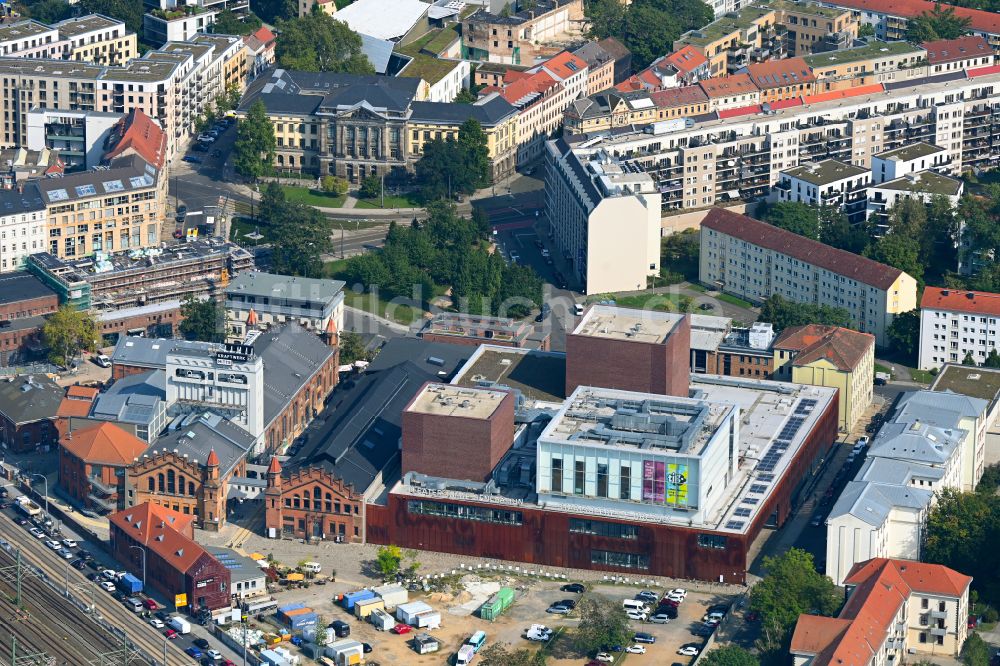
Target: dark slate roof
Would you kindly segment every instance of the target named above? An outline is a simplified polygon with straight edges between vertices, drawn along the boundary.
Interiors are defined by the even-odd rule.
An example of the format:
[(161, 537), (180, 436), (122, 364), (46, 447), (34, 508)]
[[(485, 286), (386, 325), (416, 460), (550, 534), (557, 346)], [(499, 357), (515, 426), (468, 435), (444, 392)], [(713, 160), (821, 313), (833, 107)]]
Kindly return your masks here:
[(26, 181), (22, 187), (22, 192), (16, 189), (0, 190), (0, 215), (17, 214), (42, 210), (46, 207), (42, 201), (41, 194), (36, 181)]
[(300, 455), (285, 464), (286, 469), (317, 467), (325, 469), (352, 486), (359, 493), (364, 493), (383, 469), (395, 459), (400, 449), (402, 410), (426, 381), (446, 381), (474, 351), (474, 347), (429, 342), (412, 338), (396, 338), (387, 342), (376, 358), (360, 376), (349, 378), (337, 387), (330, 397), (327, 408), (308, 428), (305, 435), (306, 443)]
[(262, 334), (254, 343), (254, 351), (261, 356), (264, 366), (264, 421), (266, 426), (284, 410), (294, 396), (309, 379), (333, 355), (334, 350), (316, 336), (294, 322), (290, 322)]
[(25, 271), (18, 271), (0, 274), (0, 304), (6, 304), (57, 295), (46, 286), (34, 275)]
[(516, 108), (497, 94), (493, 94), (474, 104), (427, 102), (412, 102), (411, 107), (411, 119), (419, 121), (436, 122), (449, 122), (460, 123), (470, 118), (475, 118), (483, 126), (494, 125), (517, 113)]
[(211, 451), (214, 450), (219, 459), (220, 478), (227, 476), (254, 445), (255, 440), (247, 431), (215, 413), (206, 412), (202, 414), (191, 414), (174, 430), (165, 432), (156, 439), (154, 443), (147, 451), (148, 456), (160, 451), (174, 451), (181, 456), (187, 455), (190, 461), (196, 461), (200, 466), (204, 467)]
[(70, 173), (58, 178), (48, 178), (35, 181), (41, 192), (42, 198), (53, 205), (62, 205), (81, 199), (105, 195), (120, 196), (136, 190), (146, 190), (154, 185), (158, 176), (158, 170), (138, 155), (129, 155), (113, 159), (105, 168), (81, 172)]
[(281, 93), (261, 93), (250, 102), (258, 100), (262, 101), (268, 113), (280, 114), (309, 115), (314, 113), (323, 100), (323, 96), (316, 94), (304, 94), (292, 95)]
[(45, 375), (20, 375), (0, 380), (0, 413), (16, 424), (24, 424), (54, 418), (66, 392)]
[[(403, 112), (417, 95), (420, 83), (419, 79), (326, 72), (304, 72), (280, 69), (273, 69), (258, 77), (249, 87), (239, 107), (244, 113), (258, 99), (262, 99), (269, 110), (271, 104), (304, 113), (307, 106), (313, 103), (312, 97), (322, 97), (319, 106), (325, 108), (335, 108), (341, 106), (352, 106), (365, 102), (374, 107)], [(307, 98), (311, 101), (279, 100), (279, 97)]]

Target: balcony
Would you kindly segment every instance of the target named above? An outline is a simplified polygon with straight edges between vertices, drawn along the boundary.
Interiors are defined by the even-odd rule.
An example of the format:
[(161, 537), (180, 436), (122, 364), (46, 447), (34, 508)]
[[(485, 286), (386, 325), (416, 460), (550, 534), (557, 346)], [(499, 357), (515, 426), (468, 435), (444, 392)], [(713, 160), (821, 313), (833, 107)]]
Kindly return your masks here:
[(947, 619), (948, 615), (948, 611), (931, 611), (929, 616), (933, 619)]
[(948, 632), (946, 628), (933, 627), (930, 631), (931, 635), (936, 636), (946, 636)]

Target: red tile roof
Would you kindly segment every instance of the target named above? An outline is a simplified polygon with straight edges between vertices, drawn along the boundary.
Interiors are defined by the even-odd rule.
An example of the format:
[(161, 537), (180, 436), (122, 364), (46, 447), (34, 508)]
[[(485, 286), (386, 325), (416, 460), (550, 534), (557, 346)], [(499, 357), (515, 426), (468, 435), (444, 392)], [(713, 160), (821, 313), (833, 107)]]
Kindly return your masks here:
[(874, 349), (875, 340), (873, 335), (835, 326), (812, 324), (785, 329), (774, 343), (774, 348), (789, 349), (798, 352), (792, 365), (805, 365), (821, 359), (827, 360), (840, 370), (849, 372), (857, 368), (868, 352)]
[(528, 77), (517, 80), (510, 84), (505, 86), (500, 93), (503, 98), (512, 104), (514, 104), (519, 101), (534, 93), (542, 95), (547, 91), (560, 84), (546, 72), (542, 71), (533, 74)]
[(130, 464), (148, 448), (147, 443), (110, 422), (100, 424), (76, 430), (63, 436), (60, 441), (60, 446), (81, 460), (90, 463), (118, 466)]
[(803, 101), (801, 97), (776, 101), (768, 103), (772, 110), (779, 110), (803, 105)]
[(968, 78), (974, 78), (981, 76), (995, 74), (1000, 72), (1000, 65), (993, 65), (989, 66), (965, 70)]
[(788, 58), (752, 64), (747, 67), (749, 78), (762, 90), (815, 82), (816, 80), (811, 69), (801, 57)]
[[(936, 3), (931, 0), (830, 0), (830, 4), (842, 7), (864, 11), (908, 18), (914, 18), (933, 10)], [(953, 9), (957, 17), (969, 18), (971, 30), (994, 34), (1000, 34), (1000, 14), (992, 12), (961, 7), (940, 3), (942, 8)]]
[(137, 154), (147, 162), (159, 168), (163, 166), (166, 154), (166, 135), (162, 128), (152, 119), (140, 110), (134, 108), (115, 126), (113, 133), (118, 137), (112, 149), (104, 157), (109, 160), (131, 151)]
[(937, 288), (928, 286), (923, 293), (920, 305), (921, 309), (928, 309), (949, 310), (974, 314), (1000, 316), (1000, 294), (996, 293)]
[(722, 110), (718, 111), (718, 117), (721, 119), (725, 119), (735, 117), (760, 113), (762, 110), (762, 105), (754, 105), (750, 106)]
[(708, 101), (708, 97), (700, 87), (696, 85), (691, 85), (650, 92), (649, 97), (658, 108), (668, 108), (693, 104), (703, 103)]
[(109, 521), (139, 543), (158, 555), (178, 571), (184, 573), (203, 555), (207, 553), (193, 538), (192, 524), (194, 515), (186, 515), (148, 502), (120, 511), (110, 516)]
[(993, 56), (993, 50), (983, 36), (967, 35), (954, 39), (923, 42), (920, 46), (927, 50), (927, 58), (929, 65), (960, 61), (971, 57)]
[(972, 579), (943, 566), (912, 561), (876, 558), (866, 562), (855, 564), (844, 583), (855, 588), (837, 618), (826, 618), (803, 614), (799, 616), (789, 649), (793, 654), (816, 655), (811, 663), (815, 666), (866, 666), (884, 642), (902, 607), (913, 593), (935, 594), (959, 598), (967, 592)]
[(758, 88), (747, 74), (734, 74), (729, 76), (707, 79), (700, 81), (699, 84), (707, 95), (711, 98), (721, 98), (734, 95), (758, 92)]
[(57, 417), (84, 417), (89, 415), (92, 404), (99, 392), (97, 388), (75, 385), (67, 387), (66, 396), (61, 402), (56, 414)]
[(264, 43), (268, 43), (276, 39), (276, 35), (270, 30), (265, 26), (263, 26), (253, 33), (252, 32), (252, 36)]
[(703, 54), (690, 45), (686, 45), (677, 51), (666, 56), (664, 60), (682, 73), (689, 74), (695, 70), (707, 64), (708, 60)]
[(840, 90), (832, 91), (805, 96), (802, 99), (804, 104), (811, 104), (871, 94), (881, 93), (884, 89), (883, 84), (872, 84)]
[(555, 78), (562, 80), (568, 79), (584, 70), (588, 67), (587, 63), (577, 56), (568, 51), (564, 51), (541, 63), (541, 67), (548, 71)]
[(890, 288), (903, 271), (855, 254), (838, 249), (723, 208), (712, 208), (702, 223), (702, 228), (709, 228), (771, 250), (780, 252), (835, 273), (884, 290)]

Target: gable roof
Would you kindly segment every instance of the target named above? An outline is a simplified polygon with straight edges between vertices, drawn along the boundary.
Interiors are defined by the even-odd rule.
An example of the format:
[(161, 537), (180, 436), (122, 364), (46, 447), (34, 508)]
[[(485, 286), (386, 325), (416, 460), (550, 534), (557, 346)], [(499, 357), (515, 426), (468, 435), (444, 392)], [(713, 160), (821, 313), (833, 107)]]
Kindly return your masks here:
[(801, 57), (792, 57), (783, 59), (751, 64), (747, 67), (748, 76), (761, 90), (809, 83), (814, 83), (816, 79), (811, 69)]
[(685, 74), (689, 74), (695, 70), (706, 65), (709, 61), (702, 53), (690, 45), (685, 45), (680, 49), (666, 56), (664, 60), (680, 72)]
[(883, 290), (887, 289), (904, 273), (900, 270), (846, 251), (840, 250), (816, 241), (723, 208), (712, 208), (702, 222), (702, 226), (768, 249), (779, 252), (814, 265), (831, 272)]
[(122, 510), (109, 516), (109, 522), (123, 531), (131, 538), (155, 553), (177, 570), (186, 573), (202, 555), (208, 555), (207, 551), (193, 540), (192, 524), (195, 518), (149, 502), (145, 502), (139, 505)]
[(118, 466), (124, 466), (129, 464), (146, 450), (147, 443), (109, 421), (70, 432), (60, 440), (60, 446), (76, 457), (88, 463)]
[(64, 396), (64, 390), (45, 375), (21, 375), (0, 381), (0, 412), (15, 424), (24, 424), (54, 418), (57, 413)]
[(701, 80), (698, 84), (710, 98), (723, 98), (735, 95), (759, 92), (758, 88), (748, 74), (733, 74), (728, 76)]
[(74, 385), (67, 388), (66, 395), (61, 402), (57, 411), (56, 416), (61, 417), (84, 417), (89, 415), (91, 407), (99, 392), (98, 388)]
[(811, 324), (785, 329), (774, 343), (775, 348), (790, 349), (798, 352), (793, 361), (794, 366), (804, 366), (822, 359), (832, 363), (838, 370), (849, 372), (857, 368), (869, 350), (873, 350), (875, 340), (873, 335), (835, 326)]
[(984, 37), (973, 35), (965, 35), (954, 39), (938, 40), (925, 42), (920, 45), (927, 51), (927, 62), (932, 65), (959, 61), (974, 57), (989, 56), (992, 61), (993, 50)]
[(119, 156), (132, 152), (136, 153), (147, 162), (159, 168), (163, 167), (166, 155), (166, 134), (157, 122), (138, 109), (133, 109), (115, 125), (109, 138), (110, 150), (103, 156), (107, 160), (111, 160)]
[(695, 104), (708, 101), (708, 97), (702, 89), (696, 85), (689, 85), (652, 92), (648, 95), (658, 108), (667, 108)]
[(564, 51), (541, 63), (538, 68), (546, 71), (555, 78), (559, 80), (564, 80), (569, 78), (588, 68), (587, 63), (579, 57), (568, 51)]
[(928, 563), (911, 560), (883, 558), (875, 558), (869, 561), (856, 564), (845, 579), (847, 585), (861, 585), (865, 582), (885, 575), (889, 571), (895, 572), (897, 579), (904, 583), (912, 592), (957, 597), (963, 595), (972, 581), (972, 577), (960, 573), (944, 565)]
[(954, 311), (980, 315), (1000, 316), (1000, 294), (988, 292), (949, 289), (927, 286), (923, 293), (920, 304), (920, 309), (932, 309)]

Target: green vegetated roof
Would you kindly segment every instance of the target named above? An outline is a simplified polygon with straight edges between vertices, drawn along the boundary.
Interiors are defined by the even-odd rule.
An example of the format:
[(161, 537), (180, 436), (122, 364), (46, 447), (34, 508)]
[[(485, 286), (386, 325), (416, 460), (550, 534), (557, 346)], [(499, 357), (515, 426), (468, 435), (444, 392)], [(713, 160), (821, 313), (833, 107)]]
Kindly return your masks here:
[(399, 74), (400, 77), (407, 77), (420, 78), (432, 85), (439, 81), (451, 72), (458, 64), (456, 61), (444, 60), (420, 53), (419, 53), (413, 57), (413, 60)]

